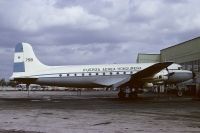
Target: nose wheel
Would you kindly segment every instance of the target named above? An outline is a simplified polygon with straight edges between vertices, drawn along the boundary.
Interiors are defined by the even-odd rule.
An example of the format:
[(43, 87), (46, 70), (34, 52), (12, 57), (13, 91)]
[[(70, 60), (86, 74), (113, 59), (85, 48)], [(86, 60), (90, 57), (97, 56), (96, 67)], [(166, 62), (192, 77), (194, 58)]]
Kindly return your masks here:
[(177, 95), (178, 97), (182, 97), (183, 96), (183, 92), (181, 88), (178, 87), (178, 85), (176, 85), (177, 91)]

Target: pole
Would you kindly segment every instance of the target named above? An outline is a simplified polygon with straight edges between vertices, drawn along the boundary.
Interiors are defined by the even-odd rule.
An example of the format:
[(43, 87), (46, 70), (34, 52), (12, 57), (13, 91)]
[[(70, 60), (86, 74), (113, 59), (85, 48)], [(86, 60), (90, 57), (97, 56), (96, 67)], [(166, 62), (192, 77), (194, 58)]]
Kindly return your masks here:
[(29, 97), (29, 84), (26, 84), (26, 86), (28, 93), (28, 99)]

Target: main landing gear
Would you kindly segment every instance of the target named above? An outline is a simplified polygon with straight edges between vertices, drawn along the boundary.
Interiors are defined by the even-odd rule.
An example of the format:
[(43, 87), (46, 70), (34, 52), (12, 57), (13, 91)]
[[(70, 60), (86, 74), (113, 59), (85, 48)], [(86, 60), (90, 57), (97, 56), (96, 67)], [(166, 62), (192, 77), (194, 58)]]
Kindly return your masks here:
[(128, 94), (128, 98), (134, 99), (138, 98), (138, 92), (135, 90), (133, 91)]
[(120, 88), (120, 90), (118, 94), (118, 97), (121, 99), (125, 99), (127, 97), (131, 99), (136, 99), (138, 96), (138, 89), (133, 88), (135, 89), (133, 90), (132, 88), (128, 88), (124, 89)]

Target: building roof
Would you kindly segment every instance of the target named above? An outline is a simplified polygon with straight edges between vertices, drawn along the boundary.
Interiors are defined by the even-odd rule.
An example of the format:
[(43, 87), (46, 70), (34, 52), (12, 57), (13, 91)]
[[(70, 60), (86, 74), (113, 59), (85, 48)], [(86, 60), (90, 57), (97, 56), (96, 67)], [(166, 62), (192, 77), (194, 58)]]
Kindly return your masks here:
[(153, 53), (138, 53), (138, 55), (161, 55), (158, 53), (159, 54)]
[(199, 37), (196, 37), (192, 39), (182, 42), (178, 44), (176, 44), (172, 46), (159, 50), (161, 51), (175, 47), (179, 45), (181, 45), (187, 42), (194, 41), (192, 40), (200, 39), (200, 35)]

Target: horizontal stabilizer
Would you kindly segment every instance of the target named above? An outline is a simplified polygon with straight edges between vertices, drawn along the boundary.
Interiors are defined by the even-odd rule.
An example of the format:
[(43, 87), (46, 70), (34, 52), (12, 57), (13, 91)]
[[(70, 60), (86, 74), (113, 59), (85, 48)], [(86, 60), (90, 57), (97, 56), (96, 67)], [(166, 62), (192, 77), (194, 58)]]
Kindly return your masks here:
[(12, 80), (19, 82), (19, 83), (23, 83), (28, 84), (33, 83), (38, 79), (36, 78), (15, 78)]

